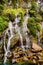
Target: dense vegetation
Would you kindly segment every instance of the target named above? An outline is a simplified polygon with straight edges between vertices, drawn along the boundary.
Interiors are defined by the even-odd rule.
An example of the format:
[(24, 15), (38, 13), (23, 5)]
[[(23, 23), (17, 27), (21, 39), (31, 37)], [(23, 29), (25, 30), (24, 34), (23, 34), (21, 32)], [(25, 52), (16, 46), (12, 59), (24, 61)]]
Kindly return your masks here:
[[(18, 7), (19, 8), (15, 8), (15, 5), (17, 7), (16, 4), (18, 3), (19, 6), (22, 1), (21, 0), (17, 0), (16, 2), (16, 0), (12, 0), (12, 3), (10, 4), (12, 6), (8, 6), (10, 5), (8, 3), (11, 1), (5, 0), (7, 1), (1, 0), (0, 3), (0, 32), (3, 32), (8, 26), (9, 19), (10, 20), (14, 21), (12, 20), (14, 20), (17, 13), (19, 13), (20, 18), (21, 16), (21, 21), (23, 21), (23, 17), (26, 11), (26, 9), (22, 9), (24, 8), (18, 6)], [(29, 8), (29, 12), (30, 18), (28, 20), (28, 25), (27, 25), (30, 30), (31, 34), (34, 36), (36, 36), (36, 30), (39, 31), (41, 31), (41, 26), (40, 22), (42, 21), (43, 13), (43, 9), (39, 7), (41, 6), (37, 5), (38, 4), (34, 1), (31, 2), (31, 7)], [(25, 1), (26, 3), (28, 2), (26, 1)], [(41, 12), (40, 13), (40, 11), (41, 11)], [(20, 15), (20, 13), (21, 13), (21, 14)], [(33, 32), (33, 30), (34, 30), (34, 31)]]

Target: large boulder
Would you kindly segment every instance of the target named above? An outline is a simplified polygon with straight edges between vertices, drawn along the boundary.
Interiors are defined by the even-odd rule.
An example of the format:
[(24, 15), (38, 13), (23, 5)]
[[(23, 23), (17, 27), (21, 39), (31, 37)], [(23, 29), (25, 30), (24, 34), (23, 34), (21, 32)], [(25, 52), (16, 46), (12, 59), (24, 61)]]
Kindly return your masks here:
[(16, 36), (15, 34), (11, 40), (11, 48), (15, 47), (13, 46), (18, 44), (20, 43), (16, 43), (19, 41), (19, 37), (17, 33)]

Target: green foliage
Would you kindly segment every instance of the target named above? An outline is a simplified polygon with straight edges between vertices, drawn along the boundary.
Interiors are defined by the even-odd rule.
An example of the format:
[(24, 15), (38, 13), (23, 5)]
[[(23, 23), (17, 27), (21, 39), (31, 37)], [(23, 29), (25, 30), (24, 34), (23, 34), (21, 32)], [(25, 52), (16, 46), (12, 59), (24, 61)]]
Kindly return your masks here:
[(38, 23), (36, 25), (38, 31), (40, 32), (42, 29), (41, 25), (42, 24)]
[(41, 10), (42, 14), (43, 12), (43, 7)]
[(12, 3), (15, 8), (17, 1), (16, 0), (12, 0)]
[(11, 21), (12, 20), (14, 19), (16, 14), (19, 14), (21, 18), (22, 19), (23, 19), (24, 11), (22, 8), (15, 9), (11, 8), (7, 8), (9, 9), (4, 9), (3, 11), (4, 15), (8, 15), (8, 17)]
[(1, 15), (4, 8), (3, 5), (0, 4), (0, 15)]
[(24, 20), (23, 16), (24, 17), (23, 13), (20, 12), (19, 15), (20, 19), (19, 26), (21, 26), (24, 21)]
[(4, 0), (0, 0), (0, 4), (4, 4), (5, 1)]
[(35, 3), (37, 2), (32, 2), (31, 5), (30, 11), (29, 12), (31, 17), (28, 19), (28, 27), (30, 31), (30, 32), (35, 38), (36, 34), (36, 30), (41, 31), (41, 26), (40, 22), (42, 21), (42, 16), (37, 12), (38, 8), (37, 4)]
[(29, 12), (31, 17), (34, 17), (36, 22), (38, 22), (42, 21), (42, 16), (35, 11), (34, 10), (30, 10), (30, 12)]
[(42, 16), (40, 14), (36, 14), (35, 17), (35, 21), (37, 22), (41, 22), (42, 20)]
[[(8, 3), (8, 0), (5, 1), (5, 0), (2, 0), (0, 1), (0, 14), (2, 15), (0, 16), (0, 32), (3, 32), (8, 27), (8, 22), (9, 20), (14, 20), (16, 14), (19, 14), (20, 17), (22, 19), (20, 20), (19, 26), (21, 26), (24, 20), (23, 16), (24, 17), (25, 10), (23, 8), (13, 8), (13, 6), (16, 7), (17, 2), (19, 4), (22, 0), (12, 0), (12, 7), (9, 8), (9, 7), (6, 6), (4, 8), (3, 3), (6, 3), (7, 4)], [(34, 1), (34, 2), (31, 2), (31, 6), (29, 12), (31, 17), (28, 19), (28, 23), (27, 26), (28, 26), (28, 28), (30, 29), (30, 32), (33, 36), (36, 36), (36, 30), (40, 31), (41, 30), (41, 24), (40, 23), (42, 21), (42, 16), (43, 16), (43, 9), (41, 9), (41, 15), (37, 11), (38, 9), (37, 3)], [(24, 0), (25, 1), (28, 3), (28, 1)], [(2, 4), (1, 3), (2, 3)], [(41, 15), (42, 15), (42, 16)]]
[[(20, 7), (20, 5), (23, 0), (12, 0), (12, 3), (15, 8), (18, 7)], [(18, 4), (18, 5), (17, 6), (17, 4)]]
[(12, 0), (12, 3), (15, 8), (17, 7), (17, 4), (20, 5), (21, 0)]
[(35, 37), (36, 35), (36, 31), (37, 29), (40, 33), (41, 29), (41, 24), (37, 22), (36, 23), (35, 17), (30, 17), (28, 20), (28, 24), (27, 25), (29, 29), (31, 34)]
[(27, 25), (29, 29), (31, 34), (34, 36), (36, 36), (36, 26), (35, 22), (34, 17), (30, 17), (28, 20), (28, 25)]
[[(4, 11), (3, 12), (6, 14), (8, 13), (13, 15), (13, 14), (16, 15), (16, 14), (21, 12), (21, 13), (24, 13), (24, 10), (21, 8), (16, 9), (16, 8), (13, 9), (13, 8), (7, 8), (7, 9), (4, 9)], [(6, 11), (5, 10), (6, 10)]]
[(37, 11), (38, 7), (36, 2), (31, 2), (31, 10)]
[(4, 17), (0, 16), (0, 32), (3, 32), (8, 26), (8, 22), (4, 19), (2, 18)]
[(29, 11), (30, 15), (31, 16), (35, 16), (36, 15), (36, 11), (32, 10)]

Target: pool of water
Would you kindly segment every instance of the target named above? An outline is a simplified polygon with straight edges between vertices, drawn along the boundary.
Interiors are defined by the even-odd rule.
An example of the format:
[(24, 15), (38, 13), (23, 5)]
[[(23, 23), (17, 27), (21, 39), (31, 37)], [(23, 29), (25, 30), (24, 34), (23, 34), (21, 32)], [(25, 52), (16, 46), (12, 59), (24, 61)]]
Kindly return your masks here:
[(0, 63), (0, 65), (37, 65), (39, 64), (27, 63), (20, 63), (22, 64), (18, 63), (20, 64), (16, 63), (13, 63), (13, 64), (9, 62), (5, 63)]

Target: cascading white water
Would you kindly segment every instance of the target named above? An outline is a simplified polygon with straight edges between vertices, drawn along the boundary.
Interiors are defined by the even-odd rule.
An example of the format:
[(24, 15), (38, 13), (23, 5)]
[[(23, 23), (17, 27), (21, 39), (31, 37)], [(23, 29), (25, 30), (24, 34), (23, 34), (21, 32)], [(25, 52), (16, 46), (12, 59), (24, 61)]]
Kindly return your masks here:
[(27, 21), (29, 17), (28, 11), (27, 9), (27, 14), (24, 18), (23, 27), (23, 34), (25, 34), (24, 37), (25, 35), (26, 42), (26, 46), (28, 49), (29, 45), (29, 40), (30, 42), (27, 31), (29, 32), (27, 26)]
[(37, 5), (40, 4), (40, 0), (38, 0), (37, 3)]
[(8, 30), (7, 28), (4, 38), (4, 51), (6, 52), (5, 40), (6, 38), (6, 32), (8, 35)]
[(9, 25), (10, 35), (7, 46), (7, 50), (11, 49), (10, 48), (10, 41), (13, 36), (13, 30), (12, 32), (13, 26), (11, 21), (10, 20)]
[[(10, 35), (8, 40), (7, 47), (6, 49), (5, 42), (5, 37), (4, 40), (4, 46), (5, 54), (4, 59), (4, 63), (6, 63), (7, 58), (9, 52), (10, 54), (10, 42), (13, 36), (13, 30), (12, 32), (13, 26), (11, 21), (10, 20), (9, 25)], [(5, 35), (6, 35), (6, 34), (5, 33)]]
[(5, 40), (6, 38), (6, 33), (8, 33), (8, 31), (7, 29), (4, 37), (4, 52), (5, 50), (4, 59), (4, 63), (6, 62), (7, 56), (6, 58), (7, 53), (6, 44)]
[(23, 40), (22, 35), (20, 31), (20, 26), (19, 28), (18, 23), (19, 21), (20, 23), (19, 18), (16, 17), (15, 20), (16, 23), (15, 28), (16, 31), (20, 37), (21, 47), (24, 51), (25, 50), (23, 44)]
[(38, 31), (36, 32), (37, 36), (37, 42), (40, 46), (40, 32)]

